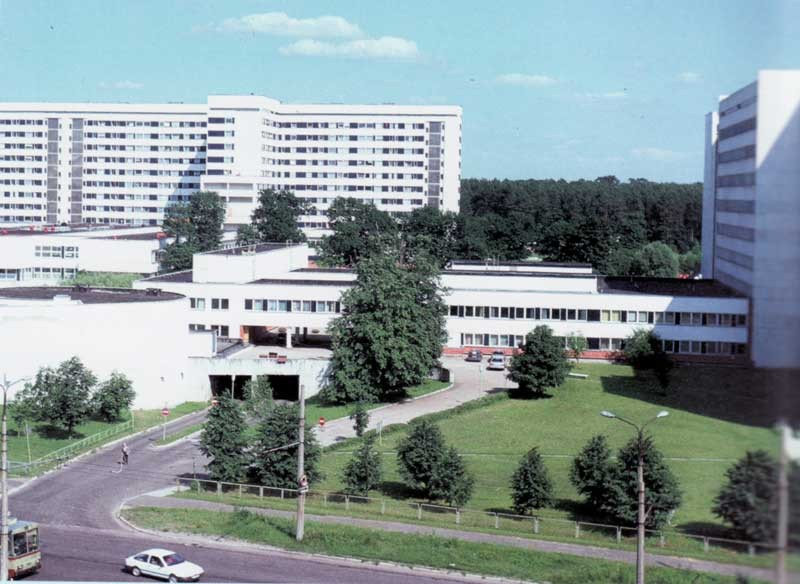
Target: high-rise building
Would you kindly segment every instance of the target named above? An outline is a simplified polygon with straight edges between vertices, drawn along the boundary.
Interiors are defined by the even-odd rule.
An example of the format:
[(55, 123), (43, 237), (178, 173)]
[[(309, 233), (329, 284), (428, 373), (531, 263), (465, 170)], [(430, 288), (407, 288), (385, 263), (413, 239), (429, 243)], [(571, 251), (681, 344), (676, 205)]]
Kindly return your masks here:
[(336, 197), (359, 198), (396, 215), (427, 205), (457, 212), (459, 201), (461, 142), (461, 108), (453, 106), (345, 105), (294, 105), (259, 96), (210, 96), (205, 104), (0, 103), (0, 223), (157, 225), (169, 203), (186, 200), (191, 193), (201, 188), (218, 191), (227, 201), (226, 224), (248, 223), (260, 189), (288, 189), (311, 204), (311, 211), (299, 221), (310, 237), (327, 229), (325, 210)]
[(760, 71), (756, 81), (720, 99), (718, 111), (706, 115), (706, 149), (703, 206), (703, 248), (702, 275), (717, 280), (751, 297), (751, 355), (754, 365), (768, 367), (800, 367), (800, 71)]

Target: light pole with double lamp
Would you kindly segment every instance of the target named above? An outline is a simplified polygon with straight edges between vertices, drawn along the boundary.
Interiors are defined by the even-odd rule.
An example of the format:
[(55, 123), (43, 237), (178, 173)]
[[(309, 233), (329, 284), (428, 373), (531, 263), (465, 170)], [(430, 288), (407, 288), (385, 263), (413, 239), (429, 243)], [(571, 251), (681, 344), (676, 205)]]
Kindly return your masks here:
[(637, 448), (638, 452), (637, 473), (638, 503), (637, 526), (637, 544), (636, 567), (636, 584), (644, 584), (645, 580), (644, 556), (645, 540), (645, 523), (646, 519), (645, 506), (645, 488), (643, 472), (644, 468), (643, 452), (644, 432), (645, 428), (651, 423), (656, 420), (668, 416), (669, 412), (665, 410), (660, 411), (655, 417), (640, 425), (617, 415), (609, 411), (603, 410), (600, 415), (609, 418), (617, 419), (635, 428), (637, 432)]

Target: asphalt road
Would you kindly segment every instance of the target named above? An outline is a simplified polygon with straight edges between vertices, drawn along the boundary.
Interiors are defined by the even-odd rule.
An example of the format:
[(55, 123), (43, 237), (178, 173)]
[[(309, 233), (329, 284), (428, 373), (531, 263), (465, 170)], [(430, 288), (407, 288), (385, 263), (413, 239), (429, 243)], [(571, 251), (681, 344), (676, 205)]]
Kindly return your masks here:
[[(177, 474), (192, 474), (194, 461), (198, 472), (202, 471), (205, 460), (193, 441), (184, 441), (168, 448), (153, 449), (149, 446), (161, 436), (161, 430), (155, 430), (129, 441), (130, 459), (128, 467), (117, 473), (120, 450), (119, 444), (75, 461), (58, 471), (34, 480), (10, 497), (10, 509), (14, 517), (40, 522), (43, 569), (29, 580), (110, 581), (137, 581), (122, 570), (124, 558), (149, 547), (169, 547), (206, 569), (205, 582), (314, 582), (364, 584), (379, 584), (463, 582), (463, 578), (438, 575), (401, 573), (372, 565), (327, 561), (289, 555), (284, 552), (231, 548), (229, 544), (189, 546), (165, 541), (125, 528), (114, 516), (124, 500), (149, 492), (171, 486)], [(175, 432), (200, 420), (201, 413), (171, 424), (169, 431)]]

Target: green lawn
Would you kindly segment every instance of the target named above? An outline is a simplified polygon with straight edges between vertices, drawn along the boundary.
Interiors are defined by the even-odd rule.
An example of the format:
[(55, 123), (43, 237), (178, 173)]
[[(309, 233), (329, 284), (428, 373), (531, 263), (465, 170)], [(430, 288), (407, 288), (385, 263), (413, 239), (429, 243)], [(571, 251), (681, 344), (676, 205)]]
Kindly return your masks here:
[(76, 274), (75, 278), (61, 281), (60, 285), (67, 286), (82, 285), (96, 287), (131, 288), (133, 282), (144, 277), (140, 274), (136, 273), (92, 272), (80, 271)]
[[(594, 582), (626, 583), (635, 581), (633, 566), (615, 562), (533, 551), (499, 545), (474, 543), (431, 536), (410, 535), (351, 527), (307, 522), (304, 542), (295, 542), (292, 520), (261, 517), (245, 511), (226, 513), (198, 510), (147, 508), (123, 510), (123, 516), (141, 527), (165, 531), (226, 537), (298, 551), (359, 558), (370, 561), (382, 560), (412, 565), (562, 584)], [(662, 568), (648, 569), (648, 582), (666, 584), (689, 582), (700, 583), (735, 583), (733, 578)]]
[[(321, 402), (317, 395), (306, 400), (306, 419), (309, 424), (316, 424), (321, 416), (328, 421), (349, 416), (353, 408), (351, 405), (327, 405)], [(447, 387), (450, 383), (433, 380), (426, 380), (419, 385), (411, 387), (407, 389), (407, 395), (404, 399), (415, 398)], [(368, 405), (371, 409), (387, 405), (393, 402), (381, 402)]]
[[(129, 421), (129, 414), (126, 412), (122, 421), (117, 424), (113, 424), (92, 420), (76, 427), (72, 437), (68, 437), (63, 429), (42, 423), (30, 423), (31, 433), (29, 438), (31, 459), (36, 460), (54, 451), (77, 442), (85, 438)], [(9, 422), (9, 438), (8, 443), (9, 459), (16, 462), (28, 462), (28, 446), (24, 431), (20, 432), (13, 422)], [(108, 437), (107, 441), (113, 440), (125, 435), (158, 425), (162, 422), (162, 418), (160, 410), (134, 410), (134, 428)], [(169, 419), (171, 420), (183, 415), (201, 410), (208, 405), (204, 402), (186, 402), (171, 409)], [(96, 448), (104, 442), (91, 444), (90, 448)]]

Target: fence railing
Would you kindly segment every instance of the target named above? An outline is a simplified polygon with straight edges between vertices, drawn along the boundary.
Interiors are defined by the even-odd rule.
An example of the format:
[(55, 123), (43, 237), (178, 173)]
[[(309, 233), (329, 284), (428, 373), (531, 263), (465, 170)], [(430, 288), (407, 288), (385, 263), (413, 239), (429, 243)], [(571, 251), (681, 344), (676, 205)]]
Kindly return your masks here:
[[(521, 515), (496, 511), (485, 511), (386, 498), (365, 497), (310, 489), (306, 494), (307, 511), (312, 512), (316, 507), (322, 513), (340, 513), (357, 518), (389, 520), (394, 519), (406, 522), (449, 524), (457, 527), (518, 533), (545, 539), (572, 539), (590, 543), (605, 543), (630, 544), (629, 538), (636, 535), (636, 527), (607, 524), (538, 515)], [(647, 529), (646, 533), (651, 546), (676, 551), (704, 553), (722, 549), (755, 556), (757, 552), (775, 551), (776, 547), (774, 543), (756, 542), (710, 536), (673, 529)], [(188, 490), (220, 496), (231, 495), (244, 499), (268, 500), (270, 508), (293, 510), (298, 491), (294, 489), (181, 477), (175, 479), (179, 490)]]
[(134, 429), (134, 420), (132, 416), (131, 419), (115, 425), (58, 449), (48, 453), (41, 457), (30, 462), (9, 461), (9, 467), (11, 471), (20, 474), (29, 474), (36, 469), (41, 467), (66, 461), (88, 449), (93, 445), (106, 441), (109, 438), (118, 434)]

